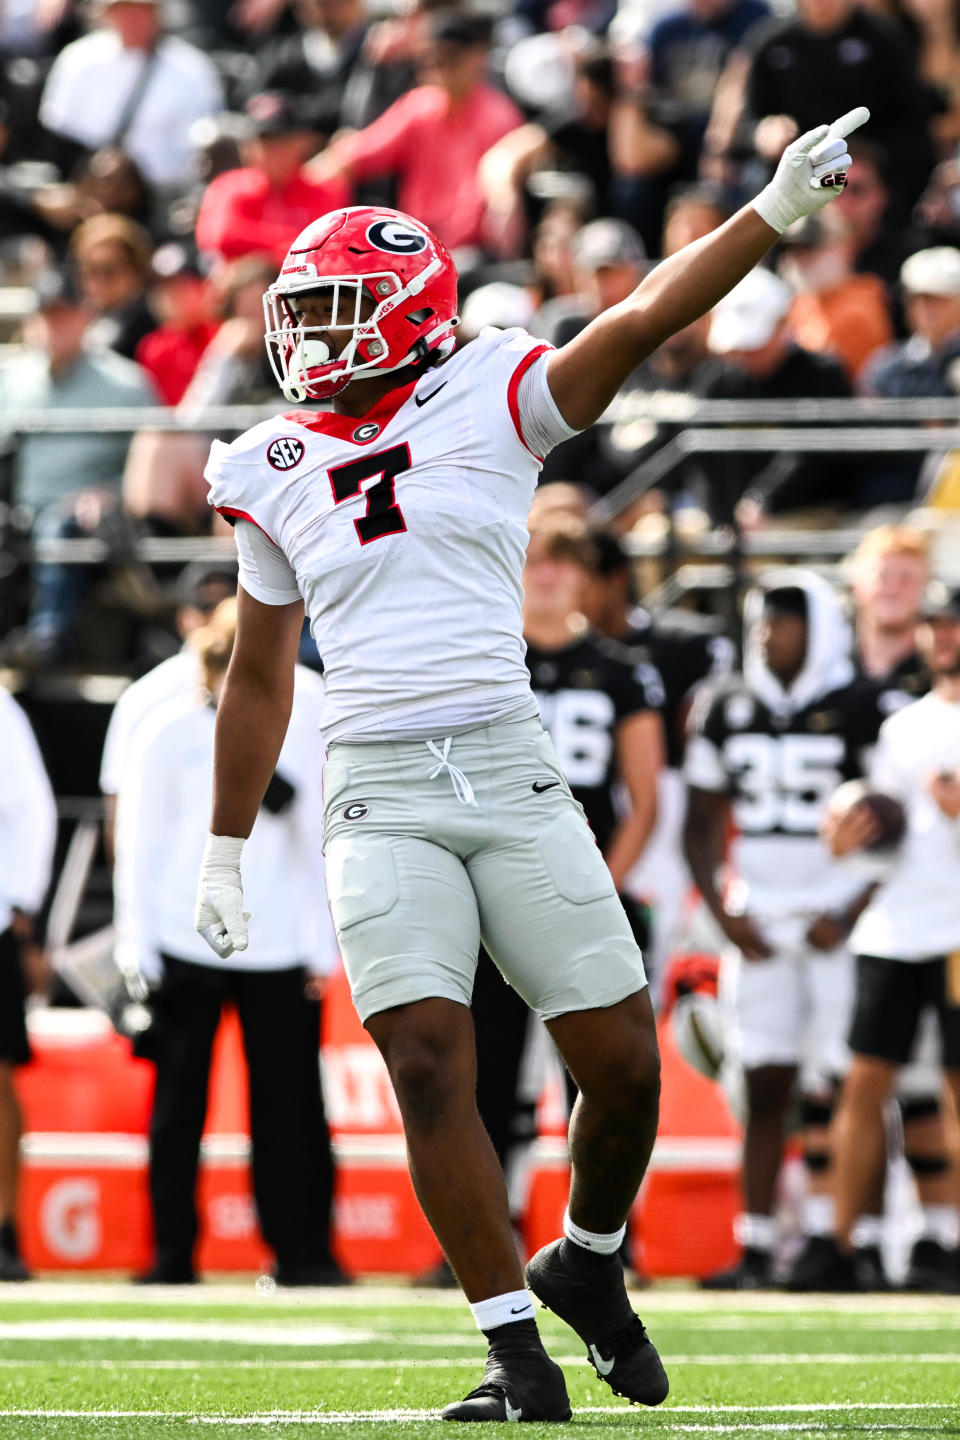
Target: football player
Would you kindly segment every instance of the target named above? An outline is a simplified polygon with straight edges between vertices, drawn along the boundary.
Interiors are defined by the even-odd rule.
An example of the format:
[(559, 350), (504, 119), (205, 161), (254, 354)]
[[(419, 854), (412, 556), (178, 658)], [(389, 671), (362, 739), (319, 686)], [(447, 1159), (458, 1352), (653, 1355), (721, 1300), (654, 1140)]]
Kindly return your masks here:
[(657, 814), (657, 784), (663, 761), (663, 727), (659, 713), (665, 696), (659, 673), (649, 661), (642, 661), (586, 625), (580, 608), (592, 563), (593, 538), (573, 521), (533, 522), (523, 576), (524, 592), (523, 620), (527, 663), (540, 714), (574, 798), (581, 804), (640, 942), (645, 943), (645, 916), (623, 892), (627, 878), (650, 838)]
[[(934, 681), (930, 693), (885, 720), (871, 767), (872, 787), (901, 801), (907, 812), (907, 834), (891, 871), (859, 921), (851, 940), (857, 956), (856, 1003), (850, 1038), (853, 1059), (834, 1124), (839, 1257), (850, 1267), (853, 1257), (851, 1231), (865, 1199), (873, 1168), (882, 1162), (884, 1151), (883, 1105), (893, 1090), (898, 1072), (912, 1054), (921, 1010), (931, 1006), (938, 1016), (944, 1071), (956, 1105), (960, 1098), (960, 900), (956, 885), (958, 829), (960, 817), (960, 593), (935, 582), (929, 588), (917, 637), (921, 654)], [(855, 807), (843, 817), (829, 818), (826, 832), (835, 855), (852, 854), (870, 841), (870, 821)], [(935, 1266), (936, 1289), (960, 1292), (957, 1210), (954, 1203), (951, 1227), (944, 1223), (936, 1242), (946, 1255)]]
[(652, 900), (652, 935), (645, 956), (656, 992), (677, 933), (684, 899), (690, 888), (689, 874), (683, 858), (682, 843), (685, 791), (682, 770), (687, 721), (695, 693), (706, 680), (718, 678), (731, 670), (736, 655), (732, 641), (689, 612), (678, 611), (654, 618), (639, 603), (631, 561), (620, 539), (613, 532), (599, 531), (592, 536), (593, 567), (583, 606), (585, 615), (599, 631), (631, 649), (637, 666), (651, 665), (663, 687), (662, 713), (665, 739), (665, 764), (658, 784), (658, 811), (655, 829), (626, 882), (628, 894)]
[[(745, 1207), (737, 1226), (744, 1253), (738, 1265), (704, 1282), (713, 1288), (760, 1288), (772, 1283), (776, 1229), (773, 1211), (788, 1111), (799, 1073), (809, 1186), (805, 1230), (813, 1239), (832, 1226), (826, 1141), (832, 1091), (846, 1064), (845, 1038), (852, 997), (852, 962), (844, 944), (869, 894), (863, 879), (835, 863), (818, 832), (828, 799), (841, 781), (861, 775), (864, 750), (874, 742), (882, 719), (876, 687), (854, 678), (849, 630), (833, 588), (815, 573), (798, 569), (770, 572), (746, 598), (744, 669), (704, 691), (697, 702), (684, 766), (689, 790), (684, 847), (695, 882), (729, 944), (721, 964), (720, 999), (727, 1016), (729, 1052), (744, 1073), (745, 1113), (742, 1183)], [(737, 834), (731, 848), (733, 881), (725, 892), (719, 883), (731, 820)]]
[(604, 1382), (633, 1401), (657, 1405), (669, 1389), (659, 1357), (627, 1297), (617, 1249), (656, 1134), (659, 1069), (654, 1021), (640, 956), (610, 875), (540, 724), (524, 660), (520, 606), (527, 517), (543, 454), (599, 418), (628, 374), (668, 335), (710, 307), (764, 256), (784, 228), (840, 193), (850, 161), (845, 137), (869, 116), (862, 108), (793, 142), (768, 186), (725, 225), (666, 260), (634, 291), (557, 352), (520, 331), (487, 331), (453, 355), (457, 276), (451, 257), (421, 222), (393, 211), (361, 207), (332, 212), (302, 232), (266, 297), (269, 351), (288, 402), (333, 399), (333, 410), (293, 409), (212, 450), (207, 472), (212, 505), (235, 521), (240, 567), (239, 632), (217, 717), (217, 753), (211, 832), (199, 882), (197, 927), (222, 954), (247, 944), (240, 855), (276, 761), (289, 713), (290, 679), (304, 603), (325, 668), (325, 840), (331, 908), (356, 1008), (386, 1061), (402, 1113), (413, 1183), (490, 1347), (485, 1378), (468, 1397), (444, 1410), (451, 1421), (564, 1420), (570, 1413), (563, 1375), (542, 1348), (514, 1246), (502, 1174), (477, 1114), (469, 1000), (481, 936), (504, 975), (546, 1023), (581, 1091), (570, 1127), (571, 1189), (563, 1236), (533, 1257), (526, 1270), (530, 1289), (576, 1331)]
[[(883, 709), (888, 715), (929, 691), (931, 677), (916, 642), (925, 589), (930, 577), (927, 537), (920, 531), (904, 525), (882, 525), (866, 533), (849, 561), (856, 630), (855, 658), (859, 670), (884, 686)], [(899, 1074), (896, 1095), (902, 1121), (904, 1155), (913, 1173), (922, 1214), (922, 1227), (912, 1246), (904, 1287), (913, 1290), (939, 1290), (953, 1286), (956, 1183), (956, 1121), (945, 1110), (935, 1026), (928, 1010), (913, 1058)], [(883, 1178), (880, 1174), (872, 1206), (877, 1216), (862, 1216), (854, 1230), (858, 1244), (876, 1242), (881, 1232)], [(815, 1289), (823, 1286), (823, 1270), (811, 1277)], [(824, 1267), (836, 1267), (833, 1257), (825, 1250)]]

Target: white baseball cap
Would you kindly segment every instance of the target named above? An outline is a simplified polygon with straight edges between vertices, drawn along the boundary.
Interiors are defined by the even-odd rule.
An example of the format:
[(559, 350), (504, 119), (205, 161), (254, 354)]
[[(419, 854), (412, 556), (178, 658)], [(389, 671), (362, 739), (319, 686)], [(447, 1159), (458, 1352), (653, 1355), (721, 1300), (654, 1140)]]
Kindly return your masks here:
[(760, 349), (770, 341), (791, 307), (793, 297), (789, 288), (771, 272), (763, 268), (755, 268), (716, 305), (711, 313), (708, 347), (712, 353), (721, 355), (740, 350), (748, 351)]
[(903, 289), (910, 294), (941, 296), (960, 296), (960, 250), (949, 246), (939, 246), (916, 252), (905, 261), (900, 270), (900, 280)]

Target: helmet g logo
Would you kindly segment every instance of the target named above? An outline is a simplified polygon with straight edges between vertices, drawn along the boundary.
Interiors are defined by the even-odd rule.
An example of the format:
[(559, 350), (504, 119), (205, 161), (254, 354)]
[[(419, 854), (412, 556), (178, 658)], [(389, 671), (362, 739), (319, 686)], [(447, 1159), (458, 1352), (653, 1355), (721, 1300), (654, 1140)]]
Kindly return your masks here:
[(380, 220), (371, 225), (367, 231), (367, 240), (377, 248), (387, 253), (399, 255), (411, 255), (419, 253), (427, 247), (426, 236), (402, 222), (397, 222)]

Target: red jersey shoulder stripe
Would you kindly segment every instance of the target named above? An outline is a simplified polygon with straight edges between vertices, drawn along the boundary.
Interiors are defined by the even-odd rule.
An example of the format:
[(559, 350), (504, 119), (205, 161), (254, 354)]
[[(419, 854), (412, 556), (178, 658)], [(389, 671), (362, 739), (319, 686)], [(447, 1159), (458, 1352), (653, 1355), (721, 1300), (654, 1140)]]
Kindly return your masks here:
[[(508, 405), (513, 423), (520, 441), (530, 453), (534, 454), (523, 435), (517, 399), (519, 386), (524, 374), (539, 357), (555, 348), (546, 342), (529, 351), (520, 361), (513, 372), (508, 383)], [(543, 457), (534, 455), (541, 464)]]
[(215, 511), (226, 519), (232, 525), (236, 519), (243, 519), (252, 524), (264, 534), (271, 544), (277, 545), (255, 518), (246, 511), (231, 506), (214, 506)]

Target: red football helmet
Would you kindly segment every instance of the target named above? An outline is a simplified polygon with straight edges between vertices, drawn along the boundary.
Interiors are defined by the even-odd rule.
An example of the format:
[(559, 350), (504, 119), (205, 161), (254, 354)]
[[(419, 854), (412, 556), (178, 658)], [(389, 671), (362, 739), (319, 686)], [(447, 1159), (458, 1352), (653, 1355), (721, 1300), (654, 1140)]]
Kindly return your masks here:
[[(292, 401), (329, 398), (343, 389), (358, 374), (388, 374), (423, 358), (431, 351), (453, 349), (452, 331), (457, 323), (457, 272), (447, 249), (425, 226), (409, 216), (390, 208), (355, 206), (332, 211), (306, 228), (291, 246), (278, 277), (265, 293), (266, 344), (272, 367), (285, 396)], [(330, 292), (331, 323), (323, 327), (301, 325), (291, 301), (295, 296), (317, 291)], [(334, 330), (350, 332), (341, 354), (334, 357), (324, 336)], [(366, 298), (374, 307), (362, 318)]]

